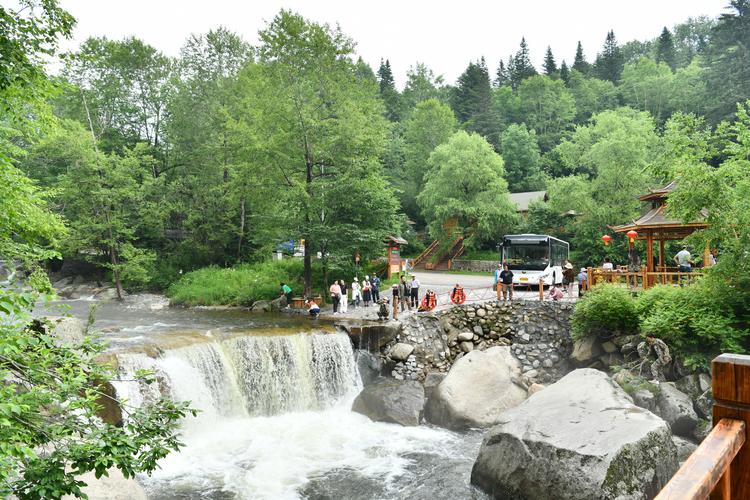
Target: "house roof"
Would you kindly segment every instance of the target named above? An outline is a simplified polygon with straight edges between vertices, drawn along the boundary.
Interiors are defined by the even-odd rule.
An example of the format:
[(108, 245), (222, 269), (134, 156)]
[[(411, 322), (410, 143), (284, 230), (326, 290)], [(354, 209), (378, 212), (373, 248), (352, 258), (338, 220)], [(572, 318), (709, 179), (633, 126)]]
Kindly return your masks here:
[(509, 195), (510, 201), (517, 206), (517, 212), (527, 212), (529, 208), (529, 204), (533, 201), (540, 200), (547, 201), (548, 197), (546, 191), (531, 191), (533, 192), (510, 193)]
[(386, 241), (391, 241), (397, 244), (402, 245), (407, 245), (408, 243), (406, 240), (400, 237), (390, 235), (386, 237)]
[(649, 193), (646, 194), (639, 197), (640, 200), (643, 201), (655, 200), (664, 198), (671, 192), (676, 188), (676, 181), (673, 181), (665, 186), (659, 189), (649, 190)]

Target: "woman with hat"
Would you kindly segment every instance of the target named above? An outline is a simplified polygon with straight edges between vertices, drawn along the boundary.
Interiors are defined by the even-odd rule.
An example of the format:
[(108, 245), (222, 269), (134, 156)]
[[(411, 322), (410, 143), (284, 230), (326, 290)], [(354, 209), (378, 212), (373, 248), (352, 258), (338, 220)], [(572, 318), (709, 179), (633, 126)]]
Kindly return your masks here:
[(361, 297), (361, 288), (357, 277), (354, 277), (351, 285), (352, 301), (355, 307), (355, 309), (359, 308)]
[(571, 264), (570, 261), (566, 260), (563, 271), (563, 291), (569, 293), (571, 296), (573, 292), (573, 285), (575, 278), (572, 262)]

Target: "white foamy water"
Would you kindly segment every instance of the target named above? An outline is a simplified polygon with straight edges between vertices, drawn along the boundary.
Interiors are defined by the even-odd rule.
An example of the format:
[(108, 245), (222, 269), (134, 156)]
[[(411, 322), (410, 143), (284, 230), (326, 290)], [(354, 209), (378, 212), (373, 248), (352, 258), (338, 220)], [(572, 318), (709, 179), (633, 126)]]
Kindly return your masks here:
[(183, 450), (160, 461), (160, 468), (150, 477), (140, 477), (151, 498), (282, 499), (311, 498), (465, 498), (477, 495), (468, 485), (468, 476), (481, 438), (477, 435), (461, 435), (429, 427), (409, 427), (371, 422), (367, 417), (348, 411), (361, 384), (349, 338), (343, 334), (300, 334), (296, 335), (239, 337), (198, 343), (167, 350), (155, 359), (142, 354), (118, 355), (122, 378), (142, 367), (154, 370), (161, 383), (150, 386), (124, 381), (115, 384), (117, 391), (136, 405), (148, 403), (161, 392), (201, 410), (200, 417), (184, 421)]

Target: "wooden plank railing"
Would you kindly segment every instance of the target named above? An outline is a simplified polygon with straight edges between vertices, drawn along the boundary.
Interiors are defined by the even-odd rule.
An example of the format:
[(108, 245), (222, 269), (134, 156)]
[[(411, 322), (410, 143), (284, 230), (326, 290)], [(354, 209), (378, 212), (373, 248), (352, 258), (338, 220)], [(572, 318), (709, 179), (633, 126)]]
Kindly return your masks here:
[(682, 286), (694, 283), (697, 279), (703, 276), (703, 273), (697, 272), (676, 272), (672, 271), (646, 272), (645, 268), (641, 271), (634, 272), (628, 271), (605, 271), (599, 268), (588, 268), (587, 273), (587, 283), (588, 287), (592, 287), (599, 283), (617, 283), (626, 285), (635, 288), (650, 288), (657, 285), (661, 285)]
[(725, 500), (742, 500), (750, 498), (750, 445), (747, 440), (748, 425), (750, 424), (750, 356), (729, 354), (723, 354), (712, 360), (712, 385), (713, 395), (716, 402), (713, 408), (713, 419), (715, 426), (711, 432), (657, 496), (655, 500), (701, 500), (706, 498)]

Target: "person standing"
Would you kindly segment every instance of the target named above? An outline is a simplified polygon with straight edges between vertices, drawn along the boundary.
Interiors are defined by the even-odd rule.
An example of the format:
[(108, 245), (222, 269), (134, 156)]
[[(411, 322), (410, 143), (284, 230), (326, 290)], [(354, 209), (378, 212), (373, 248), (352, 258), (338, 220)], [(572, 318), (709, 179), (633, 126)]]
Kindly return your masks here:
[(371, 282), (372, 296), (373, 303), (378, 303), (380, 299), (379, 290), (380, 285), (381, 281), (375, 273)]
[(341, 298), (339, 306), (339, 310), (342, 314), (348, 312), (348, 292), (346, 284), (343, 279), (339, 280), (339, 284), (341, 291)]
[(692, 271), (693, 260), (687, 246), (683, 246), (682, 250), (675, 255), (673, 259), (678, 266), (679, 272), (683, 273), (688, 273)]
[(579, 273), (577, 277), (578, 285), (578, 297), (580, 298), (587, 286), (587, 281), (588, 277), (586, 268), (581, 268)]
[(292, 288), (287, 285), (287, 284), (282, 282), (281, 284), (280, 282), (281, 291), (281, 295), (285, 296), (286, 300), (286, 308), (289, 308), (292, 302)]
[(412, 276), (412, 279), (410, 283), (410, 299), (411, 307), (417, 308), (419, 305), (419, 291), (420, 283), (416, 276)]
[(330, 285), (329, 291), (331, 296), (333, 307), (333, 314), (338, 314), (338, 311), (341, 298), (341, 288), (335, 280), (331, 286)]
[(393, 317), (394, 321), (398, 319), (398, 310), (400, 299), (401, 301), (400, 294), (400, 287), (398, 283), (394, 283), (391, 288), (392, 295)]
[(363, 297), (364, 307), (369, 307), (372, 298), (372, 294), (371, 283), (367, 274), (362, 283), (362, 291)]
[(494, 280), (494, 285), (493, 285), (497, 295), (497, 299), (500, 300), (501, 298), (501, 274), (503, 269), (501, 265), (502, 264), (498, 264), (496, 269), (493, 274)]
[(408, 307), (409, 310), (411, 310), (410, 295), (410, 285), (406, 280), (405, 276), (402, 275), (400, 279), (399, 287), (401, 307), (402, 312)]
[(359, 308), (361, 299), (361, 288), (357, 277), (354, 277), (351, 284), (352, 296), (352, 301), (355, 309)]
[(506, 262), (503, 266), (503, 269), (498, 277), (499, 281), (498, 287), (502, 292), (502, 300), (504, 301), (507, 299), (512, 302), (513, 298), (513, 272), (509, 270), (509, 266)]
[(571, 297), (573, 293), (574, 284), (575, 280), (575, 276), (572, 263), (571, 263), (567, 259), (563, 271), (563, 292), (567, 292)]

